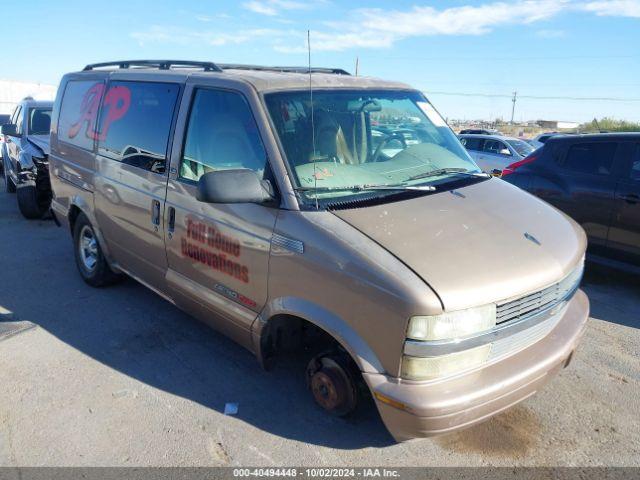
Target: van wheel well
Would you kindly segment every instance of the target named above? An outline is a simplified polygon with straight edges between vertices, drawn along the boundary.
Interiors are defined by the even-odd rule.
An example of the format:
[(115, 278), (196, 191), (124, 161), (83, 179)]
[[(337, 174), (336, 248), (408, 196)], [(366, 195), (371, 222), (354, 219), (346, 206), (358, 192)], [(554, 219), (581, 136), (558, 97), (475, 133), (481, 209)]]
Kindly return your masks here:
[(286, 315), (278, 315), (269, 320), (263, 332), (261, 340), (261, 353), (263, 366), (268, 370), (281, 358), (291, 361), (297, 366), (304, 368), (306, 383), (318, 405), (326, 411), (336, 416), (346, 416), (353, 412), (359, 403), (370, 396), (369, 392), (356, 363), (351, 356), (332, 335), (310, 322), (298, 317)]
[(278, 315), (269, 319), (261, 339), (261, 349), (263, 360), (267, 366), (273, 363), (278, 356), (285, 354), (306, 354), (312, 356), (322, 351), (344, 351), (339, 342), (324, 330), (311, 323), (299, 317), (287, 315)]
[(268, 320), (267, 325), (262, 333), (260, 350), (264, 367), (268, 369), (276, 362), (279, 357), (297, 357), (306, 364), (311, 359), (323, 354), (337, 355), (347, 358), (349, 362), (357, 372), (361, 372), (350, 354), (330, 333), (310, 322), (300, 317), (289, 315), (276, 315)]
[(72, 205), (70, 208), (68, 216), (69, 220), (70, 228), (70, 232), (72, 236), (74, 231), (76, 221), (79, 215), (79, 214), (83, 212), (76, 205)]

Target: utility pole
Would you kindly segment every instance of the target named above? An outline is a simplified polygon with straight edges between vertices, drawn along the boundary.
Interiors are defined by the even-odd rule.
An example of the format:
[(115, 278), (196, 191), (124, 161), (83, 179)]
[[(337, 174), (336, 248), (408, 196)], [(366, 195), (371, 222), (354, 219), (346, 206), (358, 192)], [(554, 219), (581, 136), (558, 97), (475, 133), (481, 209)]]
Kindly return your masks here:
[(514, 122), (514, 118), (515, 108), (517, 97), (517, 91), (514, 91), (513, 94), (512, 101), (512, 105), (511, 122), (509, 123), (513, 124)]

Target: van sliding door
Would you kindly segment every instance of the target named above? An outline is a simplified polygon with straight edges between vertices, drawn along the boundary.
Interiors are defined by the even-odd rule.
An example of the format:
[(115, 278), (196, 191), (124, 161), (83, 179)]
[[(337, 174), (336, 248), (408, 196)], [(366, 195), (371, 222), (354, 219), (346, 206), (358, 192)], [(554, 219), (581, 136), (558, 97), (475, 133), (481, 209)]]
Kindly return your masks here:
[(171, 83), (112, 80), (108, 85), (101, 105), (97, 160), (99, 173), (95, 187), (95, 209), (99, 224), (114, 260), (130, 274), (156, 290), (164, 290), (167, 264), (162, 220), (165, 202), (167, 178), (167, 154), (180, 85)]

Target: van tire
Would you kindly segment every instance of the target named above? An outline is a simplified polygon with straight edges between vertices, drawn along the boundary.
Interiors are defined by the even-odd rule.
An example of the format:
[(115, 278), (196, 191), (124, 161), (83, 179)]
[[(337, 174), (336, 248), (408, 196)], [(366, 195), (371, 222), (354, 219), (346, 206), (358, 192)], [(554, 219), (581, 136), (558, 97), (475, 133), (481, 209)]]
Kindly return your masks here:
[(16, 193), (16, 187), (9, 175), (8, 170), (5, 165), (3, 169), (3, 175), (5, 190), (8, 193)]
[(41, 219), (46, 214), (50, 207), (50, 203), (47, 199), (43, 199), (41, 194), (38, 191), (35, 185), (22, 185), (17, 188), (17, 201), (19, 209), (23, 216), (28, 219)]
[(113, 271), (109, 266), (104, 256), (93, 227), (84, 213), (80, 213), (75, 221), (73, 238), (74, 244), (74, 252), (77, 266), (80, 274), (84, 281), (91, 286), (97, 288), (111, 285), (122, 280), (124, 276)]

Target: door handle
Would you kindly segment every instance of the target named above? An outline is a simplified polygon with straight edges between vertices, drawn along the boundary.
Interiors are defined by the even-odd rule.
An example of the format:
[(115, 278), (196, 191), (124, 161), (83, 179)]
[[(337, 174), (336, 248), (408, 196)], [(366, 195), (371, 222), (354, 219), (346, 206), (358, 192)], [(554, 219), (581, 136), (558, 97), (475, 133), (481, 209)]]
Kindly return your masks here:
[(636, 194), (626, 194), (619, 197), (629, 204), (636, 204), (636, 203), (640, 202), (640, 196)]
[(156, 200), (152, 200), (152, 223), (154, 226), (156, 231), (157, 231), (160, 224), (160, 201)]
[(171, 239), (175, 230), (175, 220), (176, 212), (174, 207), (169, 207), (168, 218), (168, 237)]

